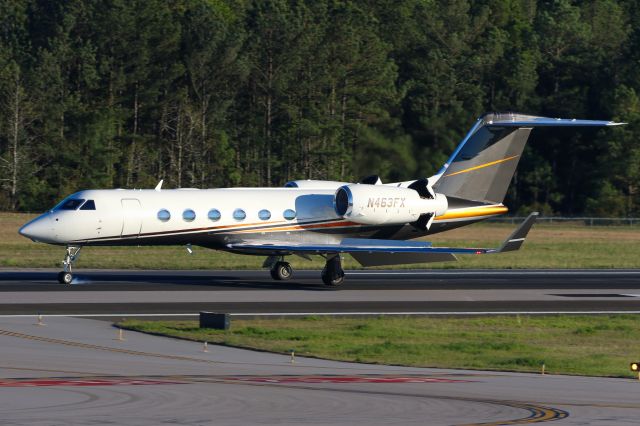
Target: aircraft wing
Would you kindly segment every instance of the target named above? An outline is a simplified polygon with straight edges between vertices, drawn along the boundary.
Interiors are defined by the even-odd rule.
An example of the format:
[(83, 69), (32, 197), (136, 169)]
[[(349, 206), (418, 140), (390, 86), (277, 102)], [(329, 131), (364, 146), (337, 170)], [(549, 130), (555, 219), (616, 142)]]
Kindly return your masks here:
[(468, 248), (446, 247), (433, 247), (431, 243), (410, 241), (347, 238), (336, 244), (324, 244), (281, 242), (268, 243), (260, 240), (231, 243), (226, 246), (231, 250), (248, 252), (252, 254), (279, 255), (297, 254), (302, 255), (323, 255), (349, 253), (364, 266), (403, 264), (447, 261), (456, 260), (455, 254), (490, 254), (518, 250), (539, 214), (535, 212), (530, 214), (520, 226), (497, 248)]

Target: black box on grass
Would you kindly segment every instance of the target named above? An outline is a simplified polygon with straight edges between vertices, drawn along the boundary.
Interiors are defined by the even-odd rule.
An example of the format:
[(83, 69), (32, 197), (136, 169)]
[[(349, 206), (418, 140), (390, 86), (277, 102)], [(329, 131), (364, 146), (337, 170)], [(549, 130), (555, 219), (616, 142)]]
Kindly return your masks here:
[(207, 328), (228, 330), (230, 326), (230, 315), (226, 313), (222, 313), (204, 312), (205, 311), (199, 313), (199, 324), (200, 328)]

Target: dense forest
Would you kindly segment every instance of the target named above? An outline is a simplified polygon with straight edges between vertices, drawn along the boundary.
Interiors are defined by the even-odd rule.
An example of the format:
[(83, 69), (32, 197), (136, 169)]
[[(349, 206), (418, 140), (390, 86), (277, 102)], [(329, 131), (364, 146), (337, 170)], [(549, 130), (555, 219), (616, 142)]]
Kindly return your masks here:
[(439, 168), (476, 119), (485, 111), (510, 111), (564, 118), (613, 119), (628, 122), (628, 126), (596, 130), (537, 130), (527, 148), (505, 203), (515, 212), (537, 208), (548, 214), (616, 216), (640, 216), (640, 1), (447, 0), (0, 0), (0, 210), (40, 211), (80, 188), (151, 188), (162, 178), (166, 187), (279, 186), (289, 180), (304, 178), (354, 180), (376, 173), (388, 182), (430, 175)]

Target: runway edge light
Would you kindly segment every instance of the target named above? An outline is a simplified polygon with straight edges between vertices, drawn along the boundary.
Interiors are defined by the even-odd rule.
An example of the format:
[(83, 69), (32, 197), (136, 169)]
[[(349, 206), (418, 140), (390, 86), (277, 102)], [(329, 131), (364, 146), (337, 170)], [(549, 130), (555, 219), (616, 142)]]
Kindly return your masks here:
[(633, 372), (637, 373), (638, 377), (638, 380), (640, 380), (640, 362), (633, 362), (631, 363), (630, 364), (630, 370)]

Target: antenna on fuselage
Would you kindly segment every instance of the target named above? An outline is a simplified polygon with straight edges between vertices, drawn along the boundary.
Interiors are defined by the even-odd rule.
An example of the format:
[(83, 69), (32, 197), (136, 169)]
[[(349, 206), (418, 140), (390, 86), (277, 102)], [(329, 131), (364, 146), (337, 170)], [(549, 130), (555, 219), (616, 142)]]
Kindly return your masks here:
[(155, 188), (155, 191), (161, 191), (162, 183), (163, 185), (163, 180), (161, 179), (158, 183)]

